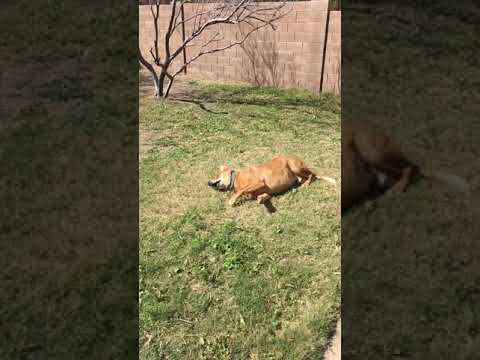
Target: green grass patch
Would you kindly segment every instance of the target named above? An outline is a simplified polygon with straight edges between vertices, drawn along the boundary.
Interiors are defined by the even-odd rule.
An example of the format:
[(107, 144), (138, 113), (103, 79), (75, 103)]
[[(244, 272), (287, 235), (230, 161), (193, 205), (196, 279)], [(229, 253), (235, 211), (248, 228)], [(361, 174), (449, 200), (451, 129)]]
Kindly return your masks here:
[(340, 297), (340, 237), (339, 190), (326, 183), (319, 181), (306, 188), (272, 199), (279, 212), (270, 215), (255, 202), (244, 202), (233, 208), (227, 205), (228, 195), (215, 192), (207, 187), (207, 180), (217, 174), (219, 166), (226, 163), (236, 168), (260, 163), (280, 154), (297, 154), (320, 174), (340, 179), (340, 99), (330, 95), (318, 96), (302, 91), (200, 82), (189, 82), (194, 102), (170, 100), (165, 102), (143, 97), (140, 106), (141, 145), (140, 178), (140, 342), (142, 359), (320, 359), (339, 315)]

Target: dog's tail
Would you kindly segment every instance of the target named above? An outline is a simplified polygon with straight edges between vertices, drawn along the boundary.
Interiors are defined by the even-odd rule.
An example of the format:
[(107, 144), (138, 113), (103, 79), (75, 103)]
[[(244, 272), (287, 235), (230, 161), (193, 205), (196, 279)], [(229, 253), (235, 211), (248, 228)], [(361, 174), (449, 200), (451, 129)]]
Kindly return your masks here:
[(332, 184), (336, 186), (337, 185), (335, 179), (329, 177), (321, 176), (316, 175), (316, 178), (322, 180), (323, 180)]
[(440, 171), (432, 170), (421, 169), (420, 172), (423, 177), (439, 181), (448, 185), (453, 189), (459, 192), (467, 193), (470, 191), (470, 187), (467, 181), (463, 178), (459, 176), (452, 174)]

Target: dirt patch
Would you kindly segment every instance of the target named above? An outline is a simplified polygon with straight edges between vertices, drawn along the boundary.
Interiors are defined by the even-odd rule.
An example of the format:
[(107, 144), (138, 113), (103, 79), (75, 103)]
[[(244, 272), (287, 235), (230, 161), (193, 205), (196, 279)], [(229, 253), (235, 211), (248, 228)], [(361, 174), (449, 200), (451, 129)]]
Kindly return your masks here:
[[(194, 79), (188, 79), (184, 77), (180, 77), (175, 79), (175, 81), (171, 89), (169, 99), (173, 100), (190, 99), (195, 99), (196, 97), (195, 89), (189, 84), (189, 81)], [(140, 98), (145, 97), (153, 97), (155, 92), (154, 85), (150, 75), (148, 71), (144, 70), (139, 70), (139, 94)]]
[(145, 71), (139, 71), (139, 96), (140, 98), (145, 97), (153, 97), (154, 95), (154, 89), (153, 82), (150, 77), (148, 73)]

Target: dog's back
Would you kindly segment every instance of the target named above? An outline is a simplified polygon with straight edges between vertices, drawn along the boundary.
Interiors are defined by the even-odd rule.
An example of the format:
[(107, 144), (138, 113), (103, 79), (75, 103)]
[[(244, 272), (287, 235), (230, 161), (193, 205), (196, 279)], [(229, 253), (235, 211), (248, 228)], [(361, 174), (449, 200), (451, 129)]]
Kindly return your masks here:
[(271, 160), (262, 164), (249, 167), (241, 172), (243, 177), (247, 179), (248, 182), (259, 181), (264, 181), (267, 186), (270, 190), (272, 194), (281, 193), (293, 187), (297, 182), (297, 177), (295, 174), (295, 170), (305, 165), (301, 159), (295, 156), (276, 156)]

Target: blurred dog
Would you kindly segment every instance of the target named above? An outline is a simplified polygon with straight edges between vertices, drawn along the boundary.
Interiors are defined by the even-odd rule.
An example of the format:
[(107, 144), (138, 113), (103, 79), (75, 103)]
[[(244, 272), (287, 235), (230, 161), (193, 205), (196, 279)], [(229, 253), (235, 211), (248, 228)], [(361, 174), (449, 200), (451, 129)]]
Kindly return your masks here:
[(375, 197), (388, 191), (395, 192), (404, 192), (408, 185), (421, 177), (440, 181), (446, 183), (454, 189), (463, 192), (469, 192), (469, 185), (465, 180), (455, 175), (441, 171), (429, 170), (423, 168), (406, 158), (402, 152), (398, 143), (378, 127), (371, 124), (364, 123), (344, 122), (342, 126), (342, 140), (341, 151), (342, 173), (341, 196), (341, 207), (343, 212), (355, 205), (369, 198)]
[(233, 191), (233, 195), (229, 201), (229, 205), (233, 206), (240, 197), (245, 195), (252, 199), (256, 199), (259, 204), (264, 204), (270, 212), (275, 211), (270, 202), (271, 196), (283, 193), (297, 186), (303, 186), (311, 184), (314, 180), (319, 179), (335, 184), (335, 180), (331, 178), (315, 175), (298, 156), (277, 156), (270, 161), (263, 164), (236, 171), (225, 165), (220, 168), (220, 175), (215, 179), (208, 181), (208, 186), (219, 191)]

